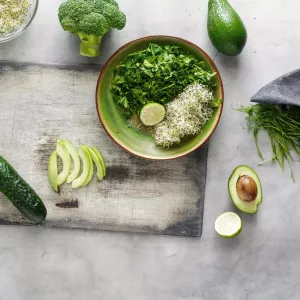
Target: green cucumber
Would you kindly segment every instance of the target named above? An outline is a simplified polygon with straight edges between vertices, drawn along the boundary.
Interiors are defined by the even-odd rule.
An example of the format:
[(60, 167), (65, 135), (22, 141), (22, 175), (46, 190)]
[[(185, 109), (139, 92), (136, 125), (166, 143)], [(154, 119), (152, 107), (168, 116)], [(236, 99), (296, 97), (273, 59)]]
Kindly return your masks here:
[(80, 145), (79, 154), (80, 157), (82, 161), (82, 171), (81, 175), (72, 182), (72, 188), (78, 188), (84, 185), (89, 176), (90, 170), (90, 156), (87, 154), (89, 154), (86, 150), (84, 146), (85, 145)]
[(94, 150), (89, 147), (87, 147), (89, 152), (91, 156), (93, 161), (95, 164), (97, 168), (97, 176), (100, 181), (103, 180), (104, 174), (104, 170), (102, 166), (102, 164), (98, 156), (95, 152)]
[(58, 188), (57, 179), (58, 175), (57, 166), (57, 153), (55, 150), (51, 155), (49, 159), (48, 168), (48, 175), (49, 181), (51, 185), (56, 192), (58, 192)]
[(62, 160), (63, 168), (62, 172), (58, 174), (57, 181), (58, 186), (62, 185), (67, 179), (70, 173), (71, 167), (71, 158), (69, 153), (63, 141), (59, 139), (57, 142), (57, 154)]
[(47, 213), (46, 207), (40, 198), (36, 193), (30, 186), (17, 172), (1, 155), (0, 157), (0, 190), (12, 203), (25, 217), (34, 222), (38, 224), (45, 220)]
[(104, 160), (100, 152), (94, 147), (92, 147), (92, 149), (97, 156), (101, 164), (103, 170), (104, 178), (106, 175), (106, 169), (105, 165)]
[(89, 165), (89, 172), (88, 176), (86, 180), (82, 186), (86, 186), (91, 180), (93, 176), (94, 170), (93, 161), (88, 148), (87, 146), (84, 146), (87, 157), (88, 155)]
[(66, 147), (73, 161), (73, 169), (71, 173), (68, 177), (67, 179), (67, 183), (70, 183), (74, 181), (78, 176), (80, 172), (80, 159), (77, 151), (73, 144), (69, 141), (67, 140), (63, 140), (64, 144)]

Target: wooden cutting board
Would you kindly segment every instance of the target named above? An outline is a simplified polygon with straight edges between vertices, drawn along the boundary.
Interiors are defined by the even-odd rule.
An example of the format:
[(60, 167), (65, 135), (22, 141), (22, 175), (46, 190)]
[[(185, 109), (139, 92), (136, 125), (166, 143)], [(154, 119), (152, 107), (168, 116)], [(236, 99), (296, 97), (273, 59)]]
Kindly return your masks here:
[[(95, 104), (95, 87), (101, 66), (75, 66), (35, 65), (6, 62), (0, 62), (0, 155), (6, 158), (43, 199), (48, 211), (47, 220), (42, 226), (138, 232), (187, 236), (200, 236), (202, 228), (207, 157), (207, 148), (205, 147), (186, 157), (170, 161), (151, 161), (140, 159), (125, 152), (111, 141), (101, 126), (97, 114)], [(50, 154), (54, 149), (58, 138), (69, 139), (77, 146), (81, 143), (95, 146), (102, 151), (107, 165), (107, 177), (101, 183), (94, 177), (92, 183), (86, 187), (74, 191), (69, 184), (63, 185), (59, 194), (55, 193), (49, 185), (47, 174), (48, 159)], [(0, 224), (11, 224), (30, 225), (4, 196), (0, 194)]]

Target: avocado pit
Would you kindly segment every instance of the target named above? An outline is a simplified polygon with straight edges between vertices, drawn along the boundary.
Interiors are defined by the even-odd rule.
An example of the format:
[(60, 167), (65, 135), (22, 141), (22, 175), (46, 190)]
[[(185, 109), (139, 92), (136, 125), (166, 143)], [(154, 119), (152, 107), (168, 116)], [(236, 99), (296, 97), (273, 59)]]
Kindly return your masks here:
[(257, 185), (255, 181), (252, 177), (246, 175), (239, 177), (239, 178), (236, 185), (237, 193), (239, 197), (242, 201), (249, 202), (250, 202), (254, 201), (257, 197), (258, 189)]

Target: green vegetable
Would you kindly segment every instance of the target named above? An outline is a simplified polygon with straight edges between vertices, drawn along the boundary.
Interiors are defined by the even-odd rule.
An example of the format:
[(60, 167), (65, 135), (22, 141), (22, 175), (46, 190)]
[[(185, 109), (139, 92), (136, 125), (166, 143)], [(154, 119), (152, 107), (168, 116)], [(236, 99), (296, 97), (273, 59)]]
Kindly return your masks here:
[(261, 185), (260, 180), (256, 172), (251, 168), (243, 165), (236, 168), (233, 172), (228, 181), (228, 187), (229, 193), (233, 202), (238, 209), (246, 213), (250, 214), (254, 214), (258, 211), (258, 207), (262, 202), (262, 189)]
[(67, 179), (70, 173), (71, 167), (71, 158), (67, 148), (62, 140), (58, 140), (57, 142), (57, 146), (56, 151), (58, 156), (61, 158), (63, 167), (62, 171), (58, 174), (57, 178), (57, 182), (58, 186), (62, 185)]
[(51, 185), (56, 192), (58, 192), (58, 188), (57, 179), (58, 175), (57, 164), (57, 151), (54, 151), (51, 155), (49, 159), (48, 168), (48, 175), (49, 181)]
[(221, 236), (225, 238), (233, 238), (237, 236), (242, 230), (242, 223), (241, 219), (236, 213), (232, 212), (226, 212), (221, 215), (216, 219), (215, 224), (215, 231)]
[(73, 144), (69, 141), (67, 140), (63, 140), (63, 142), (67, 149), (73, 161), (73, 169), (71, 173), (68, 177), (67, 179), (67, 183), (70, 183), (77, 178), (80, 172), (80, 159), (77, 151)]
[(88, 147), (87, 148), (88, 150), (91, 156), (91, 157), (97, 168), (97, 176), (100, 181), (103, 180), (104, 174), (104, 170), (102, 166), (102, 163), (98, 155), (97, 154), (92, 148)]
[(1, 155), (0, 158), (0, 190), (12, 203), (24, 216), (35, 223), (40, 223), (45, 220), (47, 213), (46, 207), (42, 201), (36, 193), (17, 172)]
[[(90, 147), (84, 145), (80, 145), (79, 156), (77, 150), (70, 141), (66, 140), (57, 140), (57, 150), (52, 153), (49, 159), (48, 170), (48, 177), (51, 185), (56, 192), (58, 192), (58, 186), (65, 182), (67, 179), (67, 183), (72, 183), (72, 188), (78, 188), (86, 185), (91, 181), (94, 172), (94, 168), (93, 161), (97, 168), (97, 176), (101, 181), (106, 174), (106, 170), (103, 158), (99, 151), (94, 147), (90, 148)], [(62, 158), (63, 168), (62, 172), (58, 175), (57, 166), (57, 154)], [(73, 169), (71, 173), (71, 156), (73, 160)], [(79, 177), (81, 163), (80, 162), (80, 158), (82, 161), (82, 171)]]
[(90, 174), (90, 170), (92, 162), (90, 159), (90, 156), (86, 149), (84, 145), (80, 145), (79, 155), (82, 161), (82, 171), (81, 175), (72, 182), (72, 188), (78, 188), (84, 185), (88, 178)]
[(246, 44), (247, 38), (247, 31), (243, 22), (240, 17), (234, 9), (230, 5), (227, 0), (209, 0), (208, 7), (208, 22), (207, 26), (210, 39), (215, 48), (222, 53), (229, 56), (233, 56), (237, 55), (241, 53)]
[(114, 70), (114, 76), (111, 89), (114, 101), (124, 112), (127, 117), (133, 114), (139, 114), (143, 106), (151, 102), (155, 102), (164, 105), (172, 100), (183, 91), (185, 87), (193, 83), (200, 83), (212, 88), (216, 85), (215, 73), (208, 72), (204, 62), (197, 59), (194, 55), (185, 52), (178, 46), (150, 44), (147, 49), (133, 53)]
[(102, 156), (100, 152), (94, 147), (91, 148), (96, 155), (102, 167), (103, 173), (104, 178), (106, 175), (106, 168), (103, 157)]
[(86, 155), (87, 155), (89, 163), (89, 171), (88, 176), (83, 185), (81, 186), (86, 186), (91, 180), (93, 176), (94, 171), (94, 167), (92, 158), (88, 147), (83, 145), (82, 147), (84, 147)]
[[(267, 104), (257, 104), (246, 107), (241, 107), (236, 110), (246, 113), (248, 122), (248, 127), (253, 133), (258, 153), (261, 159), (264, 160), (258, 144), (258, 134), (261, 129), (264, 129), (268, 134), (270, 138), (273, 153), (273, 157), (269, 159), (270, 160), (278, 162), (283, 171), (286, 160), (291, 170), (291, 178), (295, 181), (294, 175), (292, 169), (291, 164), (294, 160), (291, 153), (293, 151), (298, 155), (300, 155), (300, 108), (295, 106), (282, 106)], [(269, 161), (267, 160), (262, 162), (263, 163)]]
[(94, 57), (100, 55), (99, 47), (103, 37), (110, 29), (115, 28), (119, 30), (123, 29), (126, 24), (126, 18), (125, 13), (121, 12), (116, 1), (112, 0), (68, 0), (60, 5), (58, 14), (59, 20), (63, 29), (74, 34), (78, 35), (81, 41), (80, 48), (80, 54), (85, 56)]

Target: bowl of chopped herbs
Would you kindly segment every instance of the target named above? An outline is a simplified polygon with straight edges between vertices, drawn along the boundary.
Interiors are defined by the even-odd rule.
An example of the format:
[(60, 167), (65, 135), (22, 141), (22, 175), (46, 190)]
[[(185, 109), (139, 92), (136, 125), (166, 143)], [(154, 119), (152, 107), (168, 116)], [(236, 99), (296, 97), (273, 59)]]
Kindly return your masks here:
[(194, 44), (180, 38), (167, 36), (149, 36), (128, 43), (115, 52), (104, 66), (99, 76), (96, 91), (96, 105), (100, 121), (108, 134), (119, 146), (131, 153), (143, 158), (159, 160), (174, 159), (188, 154), (199, 148), (210, 138), (217, 126), (221, 116), (223, 105), (224, 93), (221, 77), (216, 66), (210, 57), (200, 48)]

